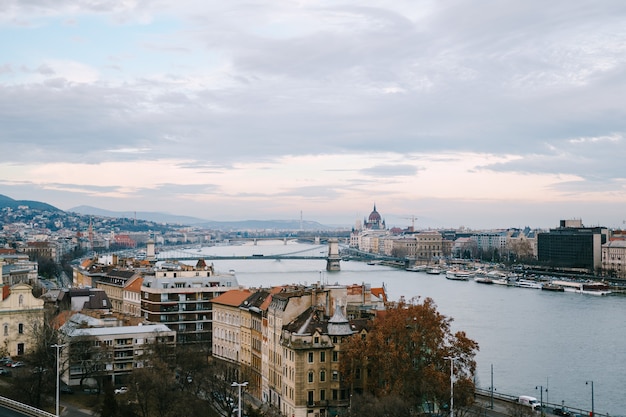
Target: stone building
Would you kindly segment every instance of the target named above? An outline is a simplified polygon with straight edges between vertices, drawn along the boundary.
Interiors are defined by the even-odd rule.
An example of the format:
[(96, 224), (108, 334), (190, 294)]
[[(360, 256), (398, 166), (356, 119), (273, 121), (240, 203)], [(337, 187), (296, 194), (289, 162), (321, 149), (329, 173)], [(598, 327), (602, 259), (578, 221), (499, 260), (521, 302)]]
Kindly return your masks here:
[(2, 287), (2, 299), (0, 302), (0, 321), (2, 328), (0, 335), (0, 349), (6, 347), (5, 355), (14, 356), (20, 356), (29, 352), (32, 348), (32, 340), (34, 328), (39, 325), (43, 325), (44, 315), (44, 301), (34, 297), (32, 293), (32, 288), (29, 284), (20, 283), (10, 287), (6, 285)]
[(619, 278), (626, 278), (626, 240), (620, 240), (612, 240), (602, 245), (602, 269), (603, 273), (609, 276)]
[(318, 417), (335, 416), (349, 407), (350, 387), (343, 382), (340, 366), (342, 346), (347, 339), (356, 333), (365, 331), (366, 320), (354, 320), (350, 323), (342, 311), (342, 306), (335, 306), (332, 317), (326, 316), (326, 309), (318, 306), (312, 306), (283, 327), (281, 341), (283, 363), (282, 398), (281, 410), (284, 415), (295, 417)]

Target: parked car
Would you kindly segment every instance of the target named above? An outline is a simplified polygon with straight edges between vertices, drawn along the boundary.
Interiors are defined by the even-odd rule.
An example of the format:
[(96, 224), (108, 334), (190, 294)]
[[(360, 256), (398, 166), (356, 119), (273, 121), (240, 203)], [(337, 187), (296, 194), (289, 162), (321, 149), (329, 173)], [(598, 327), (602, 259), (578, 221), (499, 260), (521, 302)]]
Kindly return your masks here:
[(0, 376), (11, 376), (12, 374), (11, 370), (4, 368), (0, 368)]
[(114, 391), (115, 394), (124, 394), (128, 392), (128, 388), (124, 386), (117, 388)]
[(553, 414), (559, 416), (570, 417), (574, 415), (569, 411), (563, 408), (556, 408), (553, 410)]
[(11, 364), (11, 367), (15, 368), (19, 367), (23, 367), (25, 365), (24, 363), (20, 361), (16, 361)]
[(70, 386), (66, 385), (61, 385), (59, 389), (60, 393), (69, 394), (73, 394), (74, 392), (72, 388)]

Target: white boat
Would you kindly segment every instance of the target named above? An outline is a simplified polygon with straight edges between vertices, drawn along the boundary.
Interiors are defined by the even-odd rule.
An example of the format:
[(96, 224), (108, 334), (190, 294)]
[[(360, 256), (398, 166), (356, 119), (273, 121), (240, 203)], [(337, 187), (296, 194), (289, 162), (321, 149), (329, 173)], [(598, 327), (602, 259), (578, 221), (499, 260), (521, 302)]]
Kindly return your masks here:
[(492, 284), (494, 283), (493, 279), (490, 278), (486, 276), (476, 276), (474, 279), (475, 282), (485, 284)]
[(426, 270), (426, 273), (432, 275), (438, 275), (442, 273), (443, 271), (443, 270), (439, 268), (434, 267)]
[(516, 287), (525, 288), (537, 289), (541, 289), (543, 285), (539, 282), (528, 280), (521, 279), (517, 281), (516, 280), (515, 285)]
[(602, 282), (589, 282), (561, 281), (553, 281), (553, 284), (559, 285), (563, 287), (565, 292), (572, 292), (582, 294), (601, 296), (608, 295), (612, 293), (609, 286)]
[(406, 268), (406, 271), (415, 272), (422, 272), (426, 271), (427, 267), (426, 265), (417, 265), (419, 266), (414, 266)]
[(467, 271), (455, 270), (450, 270), (446, 272), (446, 278), (452, 280), (467, 281), (472, 277), (471, 273)]

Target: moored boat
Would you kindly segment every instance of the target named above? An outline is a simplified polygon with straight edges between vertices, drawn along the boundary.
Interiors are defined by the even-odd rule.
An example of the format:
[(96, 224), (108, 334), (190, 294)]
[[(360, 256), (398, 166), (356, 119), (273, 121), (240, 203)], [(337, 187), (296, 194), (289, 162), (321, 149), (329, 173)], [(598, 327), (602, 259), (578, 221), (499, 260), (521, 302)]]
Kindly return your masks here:
[(515, 286), (522, 288), (541, 289), (543, 285), (539, 282), (534, 281), (530, 280), (521, 279), (515, 282)]
[(490, 278), (485, 276), (476, 276), (474, 279), (475, 282), (483, 284), (492, 284), (494, 283), (493, 279)]
[(427, 267), (426, 265), (417, 265), (415, 266), (409, 267), (405, 269), (406, 271), (415, 272), (422, 272), (426, 271)]
[(551, 283), (544, 283), (541, 288), (542, 290), (547, 291), (560, 292), (564, 292), (565, 290), (563, 286), (557, 284)]
[(426, 270), (426, 273), (432, 275), (438, 275), (442, 273), (443, 271), (442, 269), (435, 267), (434, 267)]
[(451, 280), (468, 281), (472, 275), (471, 273), (467, 271), (455, 270), (450, 270), (446, 272), (446, 278)]
[(612, 292), (610, 288), (606, 283), (602, 282), (589, 282), (567, 281), (553, 281), (553, 284), (556, 284), (562, 286), (566, 292), (572, 292), (582, 294), (601, 296), (605, 296), (611, 294)]

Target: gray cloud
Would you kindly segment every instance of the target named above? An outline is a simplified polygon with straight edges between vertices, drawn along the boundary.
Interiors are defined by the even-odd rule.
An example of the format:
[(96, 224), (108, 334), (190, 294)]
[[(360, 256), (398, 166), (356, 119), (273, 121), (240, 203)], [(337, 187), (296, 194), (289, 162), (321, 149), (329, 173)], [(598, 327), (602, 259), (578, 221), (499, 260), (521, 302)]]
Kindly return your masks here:
[[(621, 1), (564, 0), (515, 2), (485, 1), (479, 6), (466, 0), (411, 4), (402, 1), (305, 5), (237, 1), (202, 5), (196, 2), (155, 2), (61, 1), (57, 2), (8, 0), (4, 5), (4, 30), (27, 34), (58, 18), (70, 31), (59, 37), (59, 43), (78, 38), (89, 42), (90, 34), (81, 29), (81, 18), (100, 19), (116, 28), (156, 28), (124, 43), (112, 37), (103, 61), (66, 52), (49, 51), (41, 56), (36, 44), (20, 43), (24, 55), (6, 54), (0, 66), (0, 149), (15, 162), (102, 162), (185, 157), (189, 167), (206, 166), (206, 173), (219, 172), (243, 161), (273, 161), (284, 155), (332, 154), (423, 153), (473, 152), (517, 156), (521, 159), (482, 167), (493, 172), (542, 173), (579, 176), (582, 181), (557, 185), (554, 190), (574, 193), (578, 190), (619, 189), (625, 175), (620, 167), (626, 131), (626, 54), (625, 3)], [(405, 164), (391, 165), (384, 162), (358, 172), (378, 179), (418, 175), (416, 167)], [(95, 82), (79, 82), (53, 63), (54, 59), (86, 63), (97, 75)], [(339, 198), (337, 190), (316, 187), (293, 189), (294, 196)], [(344, 180), (352, 190), (374, 185), (359, 178)], [(162, 185), (161, 189), (191, 194), (196, 187)], [(208, 183), (204, 188), (212, 193), (216, 185)], [(167, 28), (162, 32), (157, 29), (166, 20)], [(592, 140), (613, 137), (619, 140)]]

